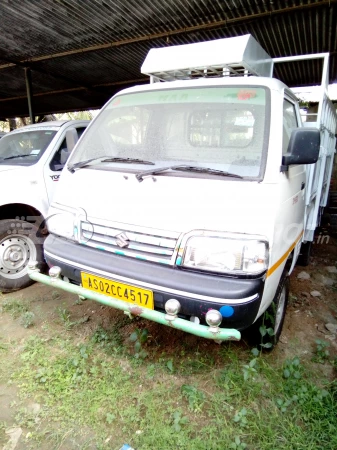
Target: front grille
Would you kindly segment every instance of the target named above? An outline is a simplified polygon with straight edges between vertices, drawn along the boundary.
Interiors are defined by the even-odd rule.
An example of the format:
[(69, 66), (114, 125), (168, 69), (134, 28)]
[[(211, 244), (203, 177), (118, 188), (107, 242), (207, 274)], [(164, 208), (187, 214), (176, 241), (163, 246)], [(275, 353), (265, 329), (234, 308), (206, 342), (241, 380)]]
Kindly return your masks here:
[[(175, 250), (176, 244), (180, 233), (141, 227), (137, 227), (127, 224), (116, 223), (110, 226), (82, 221), (80, 224), (80, 243), (91, 247), (121, 255), (159, 263), (173, 265), (176, 257)], [(128, 247), (123, 247), (118, 246), (117, 241), (124, 241), (127, 236)], [(123, 239), (119, 240), (117, 236), (123, 234)]]

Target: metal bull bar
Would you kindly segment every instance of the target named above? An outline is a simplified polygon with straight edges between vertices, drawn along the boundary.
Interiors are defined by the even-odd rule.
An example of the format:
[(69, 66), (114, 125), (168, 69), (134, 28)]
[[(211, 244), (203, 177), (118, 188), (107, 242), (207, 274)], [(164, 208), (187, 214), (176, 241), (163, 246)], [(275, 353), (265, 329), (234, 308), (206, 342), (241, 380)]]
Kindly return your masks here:
[(53, 287), (61, 289), (67, 292), (81, 296), (87, 299), (93, 300), (105, 305), (121, 310), (128, 314), (141, 317), (197, 336), (216, 341), (235, 340), (237, 341), (241, 339), (241, 334), (237, 329), (219, 328), (222, 318), (219, 317), (220, 312), (213, 310), (208, 311), (208, 321), (209, 326), (198, 324), (178, 317), (179, 308), (176, 307), (174, 299), (168, 301), (165, 306), (166, 310), (166, 314), (158, 311), (138, 306), (100, 293), (94, 292), (82, 287), (66, 282), (61, 279), (61, 269), (56, 266), (52, 267), (49, 271), (49, 276), (40, 273), (37, 262), (31, 262), (28, 267), (28, 273), (31, 279)]

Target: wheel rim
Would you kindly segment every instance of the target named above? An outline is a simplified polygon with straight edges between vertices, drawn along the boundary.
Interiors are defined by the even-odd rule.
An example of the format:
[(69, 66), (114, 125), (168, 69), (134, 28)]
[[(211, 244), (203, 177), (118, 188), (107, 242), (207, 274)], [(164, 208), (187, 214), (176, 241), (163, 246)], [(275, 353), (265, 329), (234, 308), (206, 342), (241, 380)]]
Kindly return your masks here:
[(276, 312), (275, 317), (274, 334), (276, 335), (278, 331), (281, 324), (284, 313), (285, 306), (286, 300), (286, 288), (285, 284), (282, 288), (282, 290), (278, 300)]
[(32, 240), (28, 236), (17, 234), (14, 236), (8, 236), (0, 241), (0, 275), (6, 278), (13, 279), (20, 278), (27, 274), (29, 260), (36, 260), (36, 254), (37, 256), (36, 248)]

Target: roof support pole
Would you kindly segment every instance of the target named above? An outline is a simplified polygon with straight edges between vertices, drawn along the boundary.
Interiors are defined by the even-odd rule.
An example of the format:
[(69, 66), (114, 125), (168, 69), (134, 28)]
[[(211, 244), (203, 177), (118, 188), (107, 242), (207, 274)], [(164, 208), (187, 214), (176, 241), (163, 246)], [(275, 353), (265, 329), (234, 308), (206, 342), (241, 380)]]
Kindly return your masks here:
[(32, 89), (32, 84), (31, 69), (27, 67), (25, 67), (25, 73), (26, 87), (28, 104), (29, 114), (31, 122), (33, 125), (35, 122), (35, 118), (33, 112), (33, 108)]

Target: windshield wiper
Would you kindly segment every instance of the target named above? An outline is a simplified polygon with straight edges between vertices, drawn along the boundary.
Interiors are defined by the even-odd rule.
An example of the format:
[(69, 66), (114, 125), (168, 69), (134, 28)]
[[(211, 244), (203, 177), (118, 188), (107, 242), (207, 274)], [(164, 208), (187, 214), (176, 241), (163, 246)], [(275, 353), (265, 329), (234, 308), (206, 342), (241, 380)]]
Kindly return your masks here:
[(177, 167), (176, 170), (185, 171), (195, 172), (211, 174), (229, 177), (232, 177), (241, 179), (244, 178), (240, 175), (233, 173), (216, 169), (208, 168), (209, 167), (189, 166), (180, 166), (182, 167)]
[(152, 162), (139, 159), (127, 158), (118, 157), (102, 159), (106, 157), (106, 155), (103, 156), (94, 158), (93, 158), (83, 161), (78, 162), (68, 166), (68, 170), (72, 173), (77, 169), (82, 168), (88, 165), (93, 161), (103, 159), (99, 162), (114, 162), (131, 163), (153, 165), (155, 164)]
[(149, 165), (153, 165), (156, 164), (150, 161), (134, 158), (129, 158), (117, 157), (113, 157), (115, 158), (110, 158), (102, 160), (101, 162), (116, 162), (129, 163), (144, 164)]
[(1, 161), (13, 159), (17, 158), (21, 158), (25, 157), (32, 156), (31, 154), (23, 154), (21, 155), (17, 155), (4, 158), (1, 159)]
[(139, 182), (143, 181), (143, 177), (149, 175), (154, 175), (168, 170), (187, 171), (191, 172), (204, 173), (221, 176), (232, 177), (242, 179), (243, 177), (237, 174), (205, 167), (194, 166), (184, 165), (177, 165), (175, 166), (163, 167), (156, 169), (146, 171), (136, 174), (136, 177)]
[(93, 158), (82, 161), (80, 161), (71, 165), (67, 166), (68, 170), (72, 173), (74, 173), (75, 169), (84, 167), (96, 160), (98, 160), (103, 158), (107, 155), (103, 155), (103, 156)]

